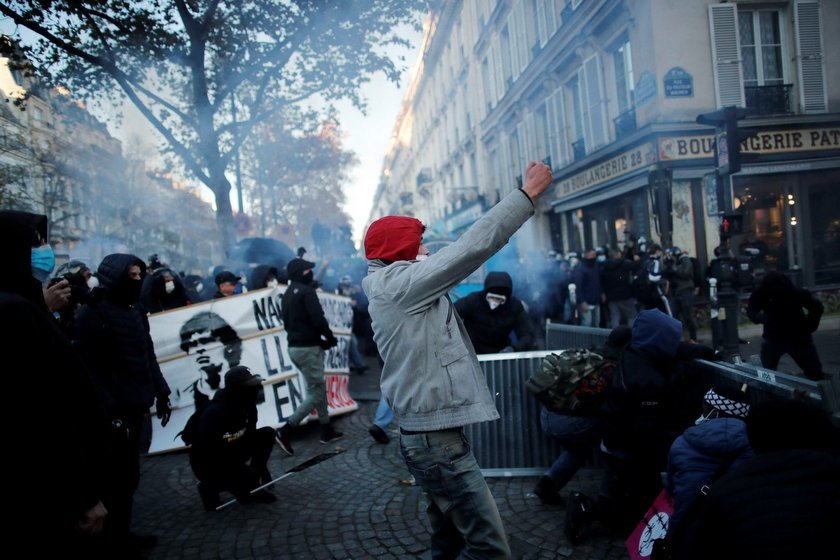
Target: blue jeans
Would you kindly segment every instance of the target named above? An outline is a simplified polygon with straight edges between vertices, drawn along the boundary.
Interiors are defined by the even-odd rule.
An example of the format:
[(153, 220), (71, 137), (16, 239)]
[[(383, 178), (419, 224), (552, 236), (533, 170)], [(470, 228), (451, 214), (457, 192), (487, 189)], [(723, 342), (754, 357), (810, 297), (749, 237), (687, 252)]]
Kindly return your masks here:
[(387, 402), (384, 396), (381, 396), (375, 415), (373, 423), (377, 426), (384, 430), (390, 425), (394, 418), (394, 414)]
[(409, 470), (428, 496), (427, 512), (432, 528), (431, 550), (433, 559), (452, 559), (460, 557), (471, 559), (511, 559), (511, 552), (497, 506), (470, 448), (462, 427), (438, 431), (407, 434), (402, 433), (400, 439), (401, 453)]
[(599, 416), (576, 416), (551, 412), (542, 406), (540, 421), (542, 429), (546, 435), (555, 439), (565, 448), (545, 474), (553, 480), (558, 489), (563, 488), (592, 453), (593, 447), (599, 442), (601, 435), (601, 428)]
[(358, 346), (358, 341), (356, 336), (351, 335), (350, 339), (349, 350), (349, 354), (348, 354), (350, 366), (357, 368), (362, 368), (364, 365)]
[(596, 304), (589, 304), (586, 312), (579, 305), (580, 321), (581, 326), (584, 326), (598, 328), (600, 324), (600, 305)]

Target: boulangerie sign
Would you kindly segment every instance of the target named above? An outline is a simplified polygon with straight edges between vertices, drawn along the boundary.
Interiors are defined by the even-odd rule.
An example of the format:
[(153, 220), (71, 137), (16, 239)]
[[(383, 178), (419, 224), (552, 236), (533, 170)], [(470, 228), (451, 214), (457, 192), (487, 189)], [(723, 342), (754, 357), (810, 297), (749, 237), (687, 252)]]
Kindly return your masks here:
[[(258, 405), (259, 426), (280, 427), (306, 395), (306, 383), (291, 361), (281, 316), (281, 298), (286, 285), (209, 301), (152, 315), (149, 319), (156, 354), (163, 374), (171, 390), (172, 416), (166, 428), (153, 416), (153, 430), (150, 454), (184, 447), (178, 435), (193, 411), (196, 395), (200, 393), (210, 398), (224, 385), (224, 374), (231, 367), (242, 364), (264, 378), (265, 401)], [(331, 416), (359, 409), (348, 393), (348, 353), (352, 320), (352, 307), (348, 297), (318, 292), (318, 297), (330, 326), (339, 344), (326, 352), (325, 367), (329, 412)]]

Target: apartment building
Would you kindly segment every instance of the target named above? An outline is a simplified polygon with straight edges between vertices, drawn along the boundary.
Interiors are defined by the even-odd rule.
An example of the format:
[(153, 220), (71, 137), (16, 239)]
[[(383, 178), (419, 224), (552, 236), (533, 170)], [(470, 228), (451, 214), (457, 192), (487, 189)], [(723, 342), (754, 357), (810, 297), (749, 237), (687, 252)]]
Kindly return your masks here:
[[(426, 41), (385, 162), (372, 217), (387, 213), (413, 213), (443, 235), (456, 236), (490, 205), (516, 187), (530, 158), (550, 161), (556, 177), (554, 188), (539, 201), (538, 215), (515, 240), (519, 259), (536, 250), (566, 251), (599, 245), (621, 247), (630, 235), (643, 236), (665, 245), (676, 245), (705, 260), (719, 242), (720, 215), (726, 207), (743, 216), (743, 232), (730, 240), (734, 250), (746, 245), (759, 246), (766, 265), (800, 272), (806, 286), (840, 283), (840, 211), (836, 202), (840, 193), (840, 68), (830, 60), (840, 49), (840, 2), (810, 0), (717, 2), (698, 0), (471, 0), (444, 3), (429, 24)], [(746, 108), (747, 116), (739, 125), (755, 134), (741, 145), (746, 160), (719, 201), (715, 187), (715, 129), (697, 124), (697, 115), (730, 105)]]

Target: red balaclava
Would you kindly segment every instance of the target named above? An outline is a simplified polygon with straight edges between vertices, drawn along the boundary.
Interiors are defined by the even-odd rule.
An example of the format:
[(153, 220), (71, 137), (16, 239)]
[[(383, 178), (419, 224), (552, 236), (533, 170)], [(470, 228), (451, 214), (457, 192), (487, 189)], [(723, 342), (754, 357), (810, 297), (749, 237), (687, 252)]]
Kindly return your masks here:
[(367, 260), (380, 259), (393, 262), (398, 261), (414, 260), (418, 253), (424, 228), (423, 224), (418, 219), (404, 216), (386, 216), (373, 222), (368, 229), (364, 242), (366, 256)]

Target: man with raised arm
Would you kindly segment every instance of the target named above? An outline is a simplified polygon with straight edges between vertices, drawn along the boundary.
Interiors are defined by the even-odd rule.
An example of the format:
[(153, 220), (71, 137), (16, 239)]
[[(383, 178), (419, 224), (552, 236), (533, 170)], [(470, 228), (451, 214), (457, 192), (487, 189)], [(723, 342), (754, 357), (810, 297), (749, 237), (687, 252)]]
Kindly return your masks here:
[(508, 195), (469, 228), (460, 239), (431, 256), (422, 242), (423, 224), (415, 218), (389, 215), (372, 223), (367, 232), (364, 243), (370, 270), (362, 285), (369, 299), (375, 341), (384, 361), (380, 389), (400, 422), (400, 448), (406, 464), (429, 498), (428, 513), (432, 527), (432, 558), (455, 558), (461, 553), (470, 558), (510, 558), (511, 552), (497, 507), (462, 429), (466, 425), (500, 418), (466, 330), (447, 293), (505, 245), (534, 212), (533, 202), (553, 182), (549, 166), (531, 161), (526, 171), (524, 186)]

